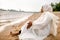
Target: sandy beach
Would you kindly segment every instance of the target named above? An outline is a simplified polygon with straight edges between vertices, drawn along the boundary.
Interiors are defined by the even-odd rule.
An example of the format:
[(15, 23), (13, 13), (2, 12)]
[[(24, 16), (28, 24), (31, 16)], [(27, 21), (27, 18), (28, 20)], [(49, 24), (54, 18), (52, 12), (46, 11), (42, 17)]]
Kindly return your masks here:
[[(18, 35), (15, 35), (13, 36), (10, 34), (11, 31), (13, 31), (14, 33), (19, 32), (20, 29), (22, 26), (26, 21), (31, 20), (33, 21), (38, 18), (37, 17), (39, 17), (40, 15), (39, 13), (37, 14), (36, 12), (35, 14), (28, 14), (28, 17), (27, 14), (25, 14), (22, 16), (22, 14), (19, 15), (19, 14), (17, 14), (18, 15), (18, 17), (14, 15), (15, 19), (12, 18), (13, 20), (8, 21), (8, 22), (3, 24), (3, 23), (0, 23), (0, 26), (5, 25), (5, 24), (9, 24), (10, 23), (10, 21), (12, 22), (12, 21), (16, 21), (17, 19), (22, 18), (26, 16), (26, 18), (29, 18), (25, 20), (24, 18), (24, 21), (21, 21), (20, 23), (18, 23), (18, 25), (16, 24), (12, 26), (11, 25), (6, 27), (4, 30), (4, 31), (0, 32), (0, 40), (19, 40)], [(60, 22), (59, 22), (59, 24), (58, 24), (58, 33), (56, 37), (54, 37), (53, 35), (49, 35), (45, 40), (60, 40)], [(55, 15), (57, 15), (60, 18), (60, 12), (54, 12)], [(1, 15), (3, 15), (3, 16), (0, 16), (4, 18), (0, 18), (0, 20), (4, 19), (5, 18), (4, 15), (6, 15), (5, 13), (4, 15), (1, 13)], [(8, 19), (8, 18), (10, 19), (12, 17), (10, 16), (10, 18), (8, 17), (8, 15), (6, 16), (7, 18), (6, 19)], [(24, 15), (26, 15), (24, 16)], [(60, 21), (60, 19), (59, 20)], [(9, 15), (10, 15), (10, 14)], [(39, 15), (38, 14), (39, 14)], [(21, 16), (20, 16), (21, 15)], [(13, 16), (12, 16), (13, 17)], [(1, 21), (2, 22), (2, 21)]]

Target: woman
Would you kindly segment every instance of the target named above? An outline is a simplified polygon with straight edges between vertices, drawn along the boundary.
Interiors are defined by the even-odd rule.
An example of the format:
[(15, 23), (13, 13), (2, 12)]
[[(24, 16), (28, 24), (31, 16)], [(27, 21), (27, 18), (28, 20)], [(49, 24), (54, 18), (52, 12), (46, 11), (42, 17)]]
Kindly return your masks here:
[[(42, 40), (46, 38), (49, 34), (53, 34), (55, 36), (57, 35), (57, 24), (56, 24), (58, 20), (58, 17), (56, 16), (52, 13), (52, 7), (50, 5), (44, 5), (44, 6), (43, 5), (41, 11), (42, 11), (42, 13), (41, 16), (36, 20), (32, 22), (29, 22), (29, 24), (27, 24), (28, 22), (25, 25), (23, 25), (23, 27), (21, 28), (21, 34), (19, 36), (20, 39), (22, 39), (22, 40)], [(32, 23), (32, 25), (30, 25), (30, 23)], [(28, 25), (30, 25), (29, 27)]]

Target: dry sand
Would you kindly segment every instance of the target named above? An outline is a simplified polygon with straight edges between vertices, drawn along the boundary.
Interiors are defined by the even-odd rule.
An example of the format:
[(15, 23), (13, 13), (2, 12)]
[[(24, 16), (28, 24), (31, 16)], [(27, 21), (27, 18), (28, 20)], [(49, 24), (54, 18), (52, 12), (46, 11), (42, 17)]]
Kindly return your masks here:
[[(19, 40), (18, 35), (14, 35), (13, 37), (10, 33), (10, 32), (12, 29), (14, 33), (19, 32), (20, 29), (23, 24), (27, 21), (31, 19), (33, 22), (37, 17), (41, 16), (37, 14), (32, 15), (31, 17), (28, 17), (30, 18), (20, 24), (18, 24), (18, 27), (12, 26), (14, 27), (7, 27), (4, 31), (0, 33), (0, 40), (18, 40), (18, 38)], [(58, 25), (58, 33), (56, 37), (52, 36), (54, 35), (50, 35), (44, 40), (60, 40), (60, 22)], [(59, 18), (60, 16), (60, 11), (59, 13), (57, 12), (54, 14), (57, 15)], [(34, 17), (35, 19), (33, 19)]]

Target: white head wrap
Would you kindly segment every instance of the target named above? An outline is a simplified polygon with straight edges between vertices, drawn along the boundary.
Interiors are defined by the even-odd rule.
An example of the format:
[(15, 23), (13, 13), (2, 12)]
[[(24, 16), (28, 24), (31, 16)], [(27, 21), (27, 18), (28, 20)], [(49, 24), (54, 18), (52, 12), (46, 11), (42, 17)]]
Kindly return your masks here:
[(44, 13), (46, 11), (52, 12), (53, 10), (51, 6), (49, 5), (44, 5), (43, 8)]

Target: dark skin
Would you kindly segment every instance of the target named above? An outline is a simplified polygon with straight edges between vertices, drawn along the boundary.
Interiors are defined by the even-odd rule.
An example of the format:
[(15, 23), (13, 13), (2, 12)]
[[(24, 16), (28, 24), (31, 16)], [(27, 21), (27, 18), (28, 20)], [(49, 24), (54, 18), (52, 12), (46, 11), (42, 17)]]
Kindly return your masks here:
[(32, 25), (32, 21), (29, 21), (28, 26), (27, 24), (27, 29), (29, 29)]

